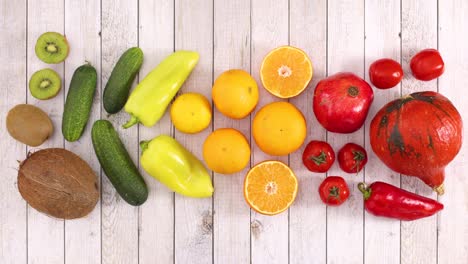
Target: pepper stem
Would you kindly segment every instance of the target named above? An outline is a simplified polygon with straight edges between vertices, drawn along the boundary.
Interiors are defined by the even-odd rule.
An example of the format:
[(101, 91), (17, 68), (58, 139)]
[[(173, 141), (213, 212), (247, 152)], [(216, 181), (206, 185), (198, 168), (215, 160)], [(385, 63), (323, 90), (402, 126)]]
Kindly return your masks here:
[(141, 152), (142, 153), (147, 149), (150, 142), (150, 140), (142, 140), (144, 141), (140, 141), (139, 146), (140, 144)]
[(138, 118), (133, 115), (131, 115), (131, 119), (126, 123), (123, 126), (124, 129), (126, 129), (138, 123), (139, 122)]
[(371, 189), (363, 182), (360, 182), (357, 186), (357, 187), (361, 192), (363, 194), (364, 200), (366, 200), (370, 197), (371, 193)]

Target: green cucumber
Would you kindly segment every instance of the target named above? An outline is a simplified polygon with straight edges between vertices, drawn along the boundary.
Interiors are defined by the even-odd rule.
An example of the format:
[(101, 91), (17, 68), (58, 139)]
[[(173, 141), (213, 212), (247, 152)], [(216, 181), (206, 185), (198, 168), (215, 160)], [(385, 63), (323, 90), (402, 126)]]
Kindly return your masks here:
[(97, 157), (106, 175), (121, 197), (129, 204), (137, 206), (142, 204), (147, 200), (148, 194), (147, 186), (143, 178), (129, 155), (120, 139), (118, 134), (110, 122), (106, 120), (97, 120), (93, 125), (91, 133), (93, 146)]
[(89, 119), (97, 82), (97, 73), (95, 68), (88, 63), (77, 68), (74, 73), (71, 80), (64, 108), (62, 120), (62, 134), (66, 140), (72, 142), (78, 140), (81, 136)]
[(143, 53), (141, 49), (137, 47), (133, 47), (123, 53), (114, 67), (104, 90), (103, 95), (103, 105), (105, 110), (110, 114), (114, 114), (120, 111), (124, 106), (128, 98), (132, 84), (143, 62)]

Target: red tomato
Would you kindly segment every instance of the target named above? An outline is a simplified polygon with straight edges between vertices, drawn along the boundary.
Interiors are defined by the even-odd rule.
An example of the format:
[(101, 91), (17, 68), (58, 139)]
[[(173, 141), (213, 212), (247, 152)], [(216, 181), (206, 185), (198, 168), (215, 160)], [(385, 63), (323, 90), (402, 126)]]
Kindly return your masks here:
[(341, 169), (348, 173), (357, 173), (362, 170), (362, 169), (366, 164), (368, 160), (366, 150), (361, 146), (354, 143), (348, 143), (339, 150), (338, 155), (338, 161)]
[(403, 71), (401, 65), (396, 61), (388, 58), (385, 58), (374, 61), (370, 66), (369, 70), (369, 74), (370, 80), (375, 87), (382, 89), (386, 89), (391, 88), (397, 85), (402, 80), (403, 76)]
[(348, 199), (349, 195), (349, 189), (345, 181), (342, 177), (336, 176), (327, 176), (324, 180), (319, 187), (319, 191), (320, 197), (323, 202), (328, 205), (335, 206), (341, 205), (343, 203)]
[(424, 81), (428, 81), (436, 78), (440, 76), (444, 73), (445, 68), (444, 67), (444, 62), (440, 54), (437, 50), (433, 49), (425, 49), (413, 56), (410, 63), (410, 67), (413, 75), (416, 79)]
[(330, 167), (331, 167), (335, 160), (335, 154), (331, 146), (327, 142), (321, 141), (316, 141), (314, 140), (309, 142), (304, 150), (302, 157), (303, 163), (308, 170), (314, 172), (318, 172), (322, 173), (328, 171)]
[(351, 133), (359, 129), (363, 124), (367, 116), (371, 104), (373, 100), (373, 91), (371, 87), (366, 81), (352, 73), (338, 73), (321, 80), (317, 85), (314, 92), (313, 103), (313, 111), (319, 123), (327, 130), (331, 132), (342, 133)]

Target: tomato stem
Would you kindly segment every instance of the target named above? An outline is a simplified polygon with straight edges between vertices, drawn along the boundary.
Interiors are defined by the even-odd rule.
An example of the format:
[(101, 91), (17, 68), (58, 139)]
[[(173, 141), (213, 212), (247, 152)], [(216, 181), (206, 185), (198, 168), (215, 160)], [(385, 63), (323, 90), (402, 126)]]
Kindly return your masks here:
[(336, 186), (332, 186), (334, 187), (329, 188), (329, 194), (327, 198), (327, 201), (331, 201), (329, 200), (333, 198), (338, 201), (342, 200), (340, 198), (340, 189)]
[(317, 156), (311, 156), (310, 159), (311, 160), (317, 165), (320, 165), (326, 162), (326, 157), (327, 157), (324, 151), (320, 151), (322, 152)]

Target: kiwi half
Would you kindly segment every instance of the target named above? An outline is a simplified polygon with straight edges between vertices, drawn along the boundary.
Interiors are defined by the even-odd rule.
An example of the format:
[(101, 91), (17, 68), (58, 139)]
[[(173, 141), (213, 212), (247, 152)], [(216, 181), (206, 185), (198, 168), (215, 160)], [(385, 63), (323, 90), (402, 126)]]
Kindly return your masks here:
[(59, 75), (53, 69), (48, 68), (37, 71), (33, 74), (29, 82), (29, 89), (32, 96), (38, 99), (43, 100), (49, 99), (55, 97), (61, 89), (61, 79)]
[(68, 55), (69, 51), (69, 47), (68, 43), (66, 39), (62, 34), (55, 32), (46, 32), (41, 35), (36, 42), (35, 51), (36, 54), (39, 59), (46, 63), (52, 64), (56, 64), (61, 62), (65, 60)]

